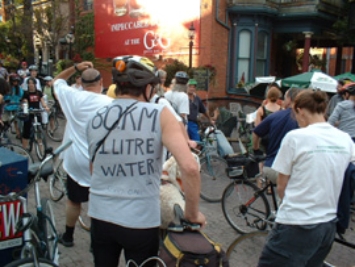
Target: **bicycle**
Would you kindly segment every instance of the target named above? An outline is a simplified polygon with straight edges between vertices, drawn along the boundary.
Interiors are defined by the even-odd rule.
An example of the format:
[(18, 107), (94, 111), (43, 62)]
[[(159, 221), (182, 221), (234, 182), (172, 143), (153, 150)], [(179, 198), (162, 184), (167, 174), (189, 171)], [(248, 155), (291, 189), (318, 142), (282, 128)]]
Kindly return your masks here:
[(48, 118), (48, 124), (46, 128), (46, 132), (48, 137), (52, 140), (56, 142), (61, 142), (63, 139), (63, 133), (64, 131), (60, 128), (65, 126), (65, 117), (59, 115), (59, 111), (60, 109), (59, 104), (60, 103), (56, 102), (51, 106), (50, 112)]
[(29, 143), (29, 149), (27, 149), (31, 152), (34, 146), (34, 148), (37, 156), (40, 161), (44, 160), (46, 156), (47, 143), (46, 140), (43, 130), (42, 125), (38, 120), (38, 116), (42, 116), (41, 115), (44, 110), (42, 109), (31, 109), (33, 108), (29, 109), (29, 115), (33, 115), (33, 119), (32, 123), (31, 132)]
[[(227, 170), (228, 175), (232, 181), (225, 189), (222, 196), (222, 207), (223, 213), (227, 221), (238, 233), (243, 234), (249, 233), (255, 230), (265, 230), (268, 222), (273, 220), (274, 215), (270, 208), (270, 205), (265, 193), (269, 188), (271, 190), (271, 194), (274, 211), (276, 211), (278, 206), (274, 187), (272, 183), (267, 182), (265, 178), (258, 175), (253, 178), (248, 177), (246, 166), (251, 163), (259, 163), (266, 158), (262, 156), (248, 156), (236, 156), (226, 159), (233, 165), (240, 165), (236, 167), (229, 167)], [(254, 183), (256, 179), (261, 179), (264, 185), (260, 188)]]
[(227, 168), (227, 162), (222, 157), (218, 155), (217, 150), (213, 143), (216, 140), (213, 136), (213, 134), (219, 134), (214, 127), (210, 127), (206, 129), (205, 136), (202, 141), (197, 143), (202, 149), (196, 153), (200, 156), (201, 189), (200, 192), (200, 197), (204, 200), (210, 202), (217, 202), (221, 201), (222, 197), (222, 193), (225, 187), (229, 183), (229, 179), (224, 170)]
[[(19, 232), (23, 232), (23, 244), (20, 254), (20, 258), (6, 265), (5, 267), (25, 266), (46, 267), (57, 267), (59, 257), (57, 244), (58, 238), (55, 226), (54, 214), (49, 200), (45, 198), (41, 198), (40, 194), (39, 183), (41, 179), (46, 181), (49, 175), (53, 173), (53, 163), (50, 162), (64, 150), (71, 145), (71, 141), (61, 146), (52, 153), (42, 162), (31, 165), (28, 172), (29, 184), (26, 188), (17, 193), (11, 193), (6, 196), (1, 196), (1, 201), (20, 201), (23, 209), (23, 213), (20, 217), (16, 227), (16, 236)], [(28, 212), (27, 201), (23, 196), (25, 194), (29, 191), (34, 185), (34, 191), (36, 210), (36, 214)]]
[[(62, 164), (64, 159), (60, 159), (58, 165), (55, 167), (54, 172), (49, 178), (49, 186), (50, 198), (55, 202), (57, 202), (61, 200), (67, 193), (66, 185), (67, 183), (67, 174), (63, 168)], [(84, 230), (89, 231), (90, 231), (90, 216), (89, 218), (87, 214), (88, 208), (88, 202), (84, 203), (81, 203), (81, 213), (78, 219), (78, 221), (80, 225)]]
[(34, 162), (32, 155), (25, 149), (22, 146), (12, 143), (10, 139), (9, 140), (8, 132), (10, 131), (12, 123), (16, 120), (16, 115), (12, 115), (9, 120), (4, 122), (4, 124), (0, 129), (0, 147), (4, 147), (14, 152), (27, 158), (28, 160), (28, 164), (33, 164)]

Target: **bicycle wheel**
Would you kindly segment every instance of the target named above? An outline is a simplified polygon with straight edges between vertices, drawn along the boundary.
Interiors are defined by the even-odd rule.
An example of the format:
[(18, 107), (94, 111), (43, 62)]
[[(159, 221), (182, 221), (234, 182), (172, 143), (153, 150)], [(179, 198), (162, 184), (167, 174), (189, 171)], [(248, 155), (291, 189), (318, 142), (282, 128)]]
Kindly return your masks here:
[[(263, 193), (255, 197), (255, 192), (259, 190), (257, 186), (248, 181), (237, 180), (230, 183), (223, 193), (222, 202), (222, 208), (224, 216), (230, 225), (239, 233), (244, 234), (257, 230), (265, 230), (267, 226), (266, 220), (270, 213), (270, 209), (268, 201)], [(245, 205), (249, 202), (248, 206)]]
[(62, 167), (62, 160), (60, 160), (60, 162), (54, 174), (50, 176), (49, 181), (49, 185), (50, 197), (53, 201), (57, 202), (63, 198), (63, 197), (66, 193), (66, 174)]
[(81, 203), (81, 212), (78, 220), (80, 225), (84, 230), (89, 231), (90, 231), (91, 225), (91, 219), (88, 215), (87, 213), (88, 211), (88, 202), (85, 202)]
[[(4, 266), (7, 267), (35, 267), (34, 260), (33, 258), (26, 258), (22, 259), (16, 260)], [(59, 266), (46, 259), (40, 258), (39, 257), (38, 262), (40, 267), (57, 267)]]
[(14, 152), (27, 158), (28, 159), (28, 163), (29, 165), (34, 163), (33, 157), (31, 156), (30, 152), (22, 147), (22, 146), (14, 144), (3, 144), (2, 146)]
[(43, 233), (44, 240), (43, 241), (46, 245), (46, 252), (44, 255), (44, 257), (52, 261), (56, 258), (56, 254), (58, 253), (57, 246), (57, 239), (58, 241), (55, 225), (55, 221), (53, 209), (51, 205), (50, 200), (42, 197), (41, 202), (43, 216), (41, 222), (41, 226)]
[(64, 119), (59, 119), (56, 115), (55, 113), (50, 113), (48, 122), (47, 129), (46, 128), (47, 135), (50, 139), (56, 142), (61, 142), (63, 138), (63, 127), (62, 129), (64, 123)]
[(46, 141), (45, 136), (42, 129), (41, 130), (39, 126), (37, 129), (38, 132), (34, 133), (34, 143), (36, 154), (39, 160), (42, 161), (45, 159), (46, 155), (47, 144)]
[(247, 267), (254, 266), (258, 266), (258, 261), (263, 249), (267, 239), (268, 231), (256, 231), (240, 236), (234, 240), (227, 250), (226, 254), (229, 260), (230, 267), (231, 266)]
[[(203, 200), (210, 202), (217, 202), (221, 201), (223, 191), (228, 184), (230, 183), (230, 179), (227, 175), (225, 170), (228, 166), (226, 161), (220, 157), (216, 155), (209, 155), (205, 157), (200, 160), (201, 170), (201, 190), (200, 195)], [(209, 157), (209, 162), (207, 158), (207, 157)]]

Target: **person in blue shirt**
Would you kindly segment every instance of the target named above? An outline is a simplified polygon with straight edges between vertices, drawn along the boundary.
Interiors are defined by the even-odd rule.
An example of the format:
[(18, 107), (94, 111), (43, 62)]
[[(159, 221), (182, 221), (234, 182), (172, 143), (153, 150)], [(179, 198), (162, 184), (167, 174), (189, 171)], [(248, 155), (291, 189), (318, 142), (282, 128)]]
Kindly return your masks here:
[[(8, 120), (12, 116), (19, 110), (22, 98), (24, 93), (20, 85), (22, 80), (20, 76), (16, 74), (12, 74), (9, 78), (10, 84), (10, 89), (9, 94), (5, 95), (4, 99), (7, 104), (4, 109), (4, 116), (6, 113), (6, 117)], [(18, 125), (18, 120), (14, 120), (14, 124), (16, 132), (16, 138), (20, 139), (20, 131)]]
[(255, 155), (262, 155), (263, 153), (259, 148), (260, 139), (268, 135), (269, 141), (266, 153), (266, 159), (264, 163), (263, 172), (268, 179), (273, 183), (276, 184), (277, 176), (278, 175), (271, 167), (273, 162), (280, 147), (281, 142), (284, 136), (290, 131), (298, 128), (297, 122), (293, 116), (291, 107), (294, 100), (297, 95), (301, 90), (296, 88), (291, 88), (285, 93), (285, 97), (284, 104), (285, 109), (274, 113), (270, 115), (266, 118), (254, 129), (252, 137), (253, 139), (253, 150)]
[(189, 79), (188, 83), (188, 88), (187, 92), (189, 99), (189, 108), (190, 112), (188, 116), (188, 133), (189, 137), (191, 140), (200, 141), (198, 118), (199, 113), (203, 114), (209, 121), (212, 124), (211, 118), (210, 117), (207, 112), (207, 111), (200, 98), (196, 93), (196, 91), (197, 81), (193, 79)]

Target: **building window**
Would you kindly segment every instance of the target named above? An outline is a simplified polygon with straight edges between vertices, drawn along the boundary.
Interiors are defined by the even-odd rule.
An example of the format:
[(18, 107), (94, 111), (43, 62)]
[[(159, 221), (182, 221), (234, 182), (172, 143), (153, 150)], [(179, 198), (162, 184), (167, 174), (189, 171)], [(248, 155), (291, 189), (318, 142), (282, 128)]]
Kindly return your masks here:
[(260, 31), (258, 34), (257, 46), (256, 71), (256, 76), (262, 76), (266, 75), (267, 58), (268, 44), (268, 36), (266, 32)]
[(239, 43), (238, 48), (239, 46), (238, 53), (238, 66), (237, 81), (241, 81), (242, 77), (245, 79), (244, 82), (248, 82), (249, 80), (249, 74), (251, 59), (251, 32), (246, 30), (242, 30), (239, 34)]
[(87, 10), (92, 10), (93, 8), (93, 0), (84, 0), (84, 10), (89, 11)]

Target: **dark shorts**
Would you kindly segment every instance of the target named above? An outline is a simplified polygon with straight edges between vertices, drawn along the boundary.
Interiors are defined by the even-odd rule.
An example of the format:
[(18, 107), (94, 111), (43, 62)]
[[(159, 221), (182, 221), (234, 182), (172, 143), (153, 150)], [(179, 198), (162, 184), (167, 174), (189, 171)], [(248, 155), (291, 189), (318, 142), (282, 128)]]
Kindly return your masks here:
[(85, 187), (80, 185), (75, 181), (68, 175), (67, 176), (67, 185), (68, 199), (75, 203), (78, 203), (87, 202), (89, 197), (89, 187)]
[(267, 243), (264, 248), (260, 257), (258, 267), (301, 267), (319, 267), (323, 266), (323, 262), (330, 250), (335, 237), (336, 227), (336, 220), (333, 221), (311, 225), (293, 225), (275, 224), (268, 237)]

